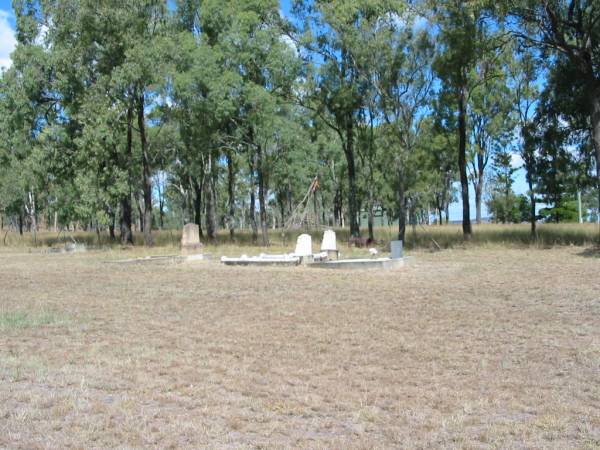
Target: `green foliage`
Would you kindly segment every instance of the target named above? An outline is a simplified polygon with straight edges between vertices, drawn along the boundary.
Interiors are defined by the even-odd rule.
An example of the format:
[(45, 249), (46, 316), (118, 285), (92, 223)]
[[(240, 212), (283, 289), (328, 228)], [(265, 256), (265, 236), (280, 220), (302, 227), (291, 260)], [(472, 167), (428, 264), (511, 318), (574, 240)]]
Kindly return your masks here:
[(560, 203), (553, 207), (549, 208), (542, 208), (539, 215), (547, 221), (556, 222), (578, 222), (578, 216), (577, 201), (571, 200), (561, 199)]
[[(18, 45), (12, 55), (12, 66), (0, 75), (0, 215), (11, 228), (36, 232), (41, 223), (59, 228), (105, 231), (115, 239), (120, 228), (122, 243), (131, 243), (133, 232), (144, 228), (144, 242), (152, 244), (152, 228), (180, 227), (184, 222), (197, 221), (211, 241), (218, 241), (217, 227), (228, 228), (232, 239), (239, 228), (252, 228), (255, 240), (259, 222), (265, 244), (270, 226), (285, 225), (316, 175), (320, 188), (311, 199), (323, 222), (334, 227), (349, 223), (351, 235), (360, 233), (358, 217), (383, 209), (387, 216), (398, 219), (398, 235), (404, 239), (406, 221), (428, 223), (432, 212), (443, 223), (460, 178), (463, 195), (471, 181), (479, 194), (487, 182), (487, 203), (496, 221), (517, 222), (527, 219), (532, 198), (550, 205), (543, 213), (546, 220), (571, 220), (574, 193), (583, 192), (585, 217), (595, 213), (599, 148), (594, 132), (600, 116), (593, 99), (600, 101), (597, 67), (598, 30), (588, 26), (598, 14), (589, 2), (574, 3), (572, 12), (562, 3), (549, 3), (545, 9), (530, 1), (493, 5), (483, 1), (402, 2), (395, 0), (295, 0), (293, 18), (282, 17), (278, 0), (179, 0), (173, 3), (149, 0), (123, 4), (68, 0), (58, 2), (14, 1)], [(512, 193), (512, 152), (520, 153), (532, 195), (529, 200)], [(544, 27), (553, 12), (559, 28)]]
[(514, 182), (513, 177), (516, 170), (512, 164), (512, 155), (507, 151), (499, 151), (494, 156), (493, 168), (494, 170), (492, 177), (488, 201), (487, 205), (494, 221), (504, 223), (514, 223), (520, 221), (519, 199), (513, 192), (512, 187)]

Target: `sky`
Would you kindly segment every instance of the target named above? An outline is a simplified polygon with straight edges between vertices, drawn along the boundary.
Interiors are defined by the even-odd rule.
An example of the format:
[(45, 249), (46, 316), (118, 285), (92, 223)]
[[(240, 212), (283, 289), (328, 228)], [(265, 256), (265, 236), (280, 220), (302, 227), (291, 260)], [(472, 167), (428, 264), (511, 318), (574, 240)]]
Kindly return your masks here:
[[(11, 63), (10, 55), (14, 48), (16, 43), (15, 34), (15, 18), (13, 13), (11, 0), (0, 0), (0, 67), (9, 67)], [(517, 194), (525, 194), (527, 191), (527, 186), (523, 169), (519, 169), (515, 174), (515, 182), (513, 188)], [(462, 202), (454, 202), (450, 207), (450, 220), (462, 220)], [(289, 15), (291, 10), (291, 4), (292, 0), (281, 0), (281, 9), (284, 15)], [(475, 218), (475, 209), (474, 192), (471, 186), (470, 194), (471, 217)], [(516, 167), (521, 167), (522, 161), (516, 154), (513, 159), (513, 165)], [(483, 204), (482, 209), (482, 216), (487, 218), (488, 212)]]
[(14, 48), (16, 42), (14, 34), (14, 16), (12, 9), (11, 2), (8, 0), (0, 0), (0, 67), (6, 67), (10, 66), (10, 54)]

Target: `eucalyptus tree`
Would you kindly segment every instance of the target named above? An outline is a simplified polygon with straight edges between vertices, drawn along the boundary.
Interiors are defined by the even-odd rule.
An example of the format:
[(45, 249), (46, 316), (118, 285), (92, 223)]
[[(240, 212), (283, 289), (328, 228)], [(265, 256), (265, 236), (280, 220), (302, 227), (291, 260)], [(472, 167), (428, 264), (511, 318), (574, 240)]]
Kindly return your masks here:
[[(339, 135), (322, 121), (317, 115), (313, 114), (305, 118), (310, 124), (310, 141), (316, 151), (314, 155), (318, 161), (316, 168), (319, 179), (319, 188), (321, 196), (322, 211), (330, 210), (330, 217), (323, 220), (332, 226), (344, 227), (344, 188), (346, 184), (344, 181), (347, 176), (346, 160), (342, 148)], [(303, 183), (298, 191), (302, 197), (306, 191), (306, 180), (309, 175), (315, 176), (314, 169), (311, 174), (305, 174)], [(312, 149), (305, 146), (305, 151)]]
[(369, 35), (386, 15), (397, 12), (396, 2), (371, 0), (364, 1), (349, 0), (317, 1), (296, 1), (294, 10), (304, 25), (301, 43), (319, 69), (310, 80), (312, 87), (312, 94), (300, 99), (303, 104), (315, 110), (321, 118), (339, 137), (346, 160), (348, 185), (348, 214), (351, 236), (359, 236), (357, 174), (355, 144), (357, 124), (365, 105), (369, 83), (368, 79), (361, 75), (361, 61), (366, 61), (368, 55), (366, 45)]
[(538, 81), (542, 74), (542, 66), (534, 50), (528, 48), (513, 46), (513, 57), (508, 66), (508, 83), (513, 101), (513, 105), (519, 130), (519, 153), (523, 161), (523, 167), (525, 171), (525, 178), (528, 185), (529, 207), (529, 219), (532, 238), (536, 238), (536, 188), (535, 184), (536, 176), (536, 145), (534, 137), (535, 131), (535, 109), (539, 94)]
[[(296, 53), (283, 38), (285, 25), (279, 13), (279, 2), (272, 0), (267, 2), (249, 0), (245, 2), (206, 2), (208, 25), (212, 30), (217, 26), (221, 27), (220, 35), (221, 47), (227, 58), (236, 69), (242, 81), (238, 96), (238, 110), (235, 118), (239, 137), (248, 154), (250, 177), (257, 183), (261, 234), (263, 245), (269, 245), (267, 206), (269, 170), (274, 153), (280, 150), (277, 144), (281, 136), (277, 133), (279, 118), (286, 116), (285, 98), (289, 97), (298, 76), (299, 66)], [(250, 182), (252, 200), (254, 197), (254, 183)], [(253, 217), (254, 208), (251, 204), (250, 209)], [(225, 23), (225, 32), (221, 29)]]
[[(159, 0), (149, 0), (131, 5), (124, 5), (121, 12), (126, 18), (124, 34), (125, 58), (123, 62), (113, 73), (116, 83), (128, 88), (128, 97), (134, 108), (135, 121), (139, 142), (141, 161), (141, 187), (144, 207), (142, 224), (145, 245), (149, 246), (153, 245), (152, 228), (153, 223), (152, 194), (152, 179), (155, 161), (160, 150), (151, 139), (151, 124), (148, 117), (161, 103), (160, 87), (166, 78), (168, 57), (173, 51), (170, 35), (169, 13), (166, 4)], [(154, 125), (160, 128), (160, 121), (153, 120)]]
[(182, 146), (178, 149), (175, 172), (180, 174), (182, 190), (185, 185), (193, 194), (194, 222), (201, 226), (201, 210), (206, 209), (206, 229), (210, 240), (216, 240), (216, 188), (215, 184), (222, 147), (230, 147), (227, 126), (237, 112), (238, 100), (230, 93), (239, 91), (241, 79), (235, 72), (227, 69), (223, 54), (219, 47), (208, 43), (208, 37), (184, 32), (179, 35), (179, 54), (176, 65), (177, 70), (173, 78), (173, 88), (172, 93), (174, 114), (178, 123)]
[[(327, 177), (326, 166), (321, 159), (320, 146), (323, 142), (318, 140), (318, 135), (313, 128), (315, 124), (310, 122), (310, 117), (300, 108), (294, 105), (284, 105), (281, 110), (281, 114), (273, 116), (273, 133), (267, 145), (270, 149), (268, 161), (270, 168), (270, 182), (275, 199), (275, 203), (279, 210), (280, 223), (285, 226), (289, 221), (293, 211), (297, 205), (303, 198), (312, 179), (317, 176), (319, 180), (319, 193), (323, 200), (323, 190), (327, 185), (325, 181)], [(312, 198), (316, 203), (317, 195)]]
[(36, 232), (39, 212), (43, 205), (43, 195), (47, 192), (48, 182), (46, 175), (47, 157), (44, 153), (42, 142), (42, 135), (48, 123), (57, 115), (56, 100), (51, 90), (52, 68), (48, 51), (41, 40), (43, 19), (39, 6), (33, 2), (15, 2), (17, 46), (12, 54), (12, 67), (1, 73), (0, 94), (0, 137), (0, 161), (2, 168), (0, 172), (0, 206), (6, 214), (15, 216), (20, 233), (26, 221), (31, 231)]
[(78, 195), (78, 201), (87, 206), (90, 214), (98, 222), (108, 222), (111, 239), (115, 238), (114, 227), (118, 206), (120, 210), (120, 238), (122, 244), (133, 244), (132, 221), (132, 191), (136, 175), (134, 159), (133, 102), (126, 98), (126, 89), (114, 82), (114, 74), (125, 58), (125, 52), (120, 43), (126, 26), (123, 15), (113, 16), (116, 11), (91, 2), (62, 2), (48, 6), (47, 13), (52, 18), (47, 36), (51, 40), (55, 73), (54, 90), (59, 95), (62, 119), (52, 124), (52, 130), (57, 137), (51, 140), (47, 145), (63, 150), (52, 159), (55, 174), (65, 180), (71, 177), (78, 180), (77, 185), (86, 188)]
[(539, 188), (539, 194), (540, 200), (549, 206), (539, 213), (545, 215), (547, 219), (558, 223), (562, 218), (561, 210), (564, 206), (564, 202), (573, 194), (572, 183), (574, 176), (574, 155), (570, 146), (570, 125), (556, 104), (555, 89), (545, 89), (541, 95), (536, 110), (535, 125), (535, 143), (537, 147), (536, 176), (536, 183)]
[[(3, 73), (0, 82), (0, 199), (0, 212), (2, 216), (2, 226), (6, 217), (9, 224), (15, 226), (21, 234), (23, 233), (26, 191), (28, 183), (23, 184), (22, 179), (29, 173), (24, 169), (29, 155), (27, 151), (30, 132), (30, 125), (24, 116), (28, 111), (24, 110), (24, 104), (19, 99), (20, 95), (17, 90), (16, 76), (14, 67)], [(14, 114), (20, 110), (21, 114)]]
[[(138, 51), (132, 52), (134, 30), (139, 31), (139, 11), (134, 12), (125, 5), (105, 5), (85, 0), (43, 3), (43, 11), (48, 20), (47, 38), (51, 52), (54, 71), (51, 90), (57, 95), (56, 104), (61, 113), (51, 126), (55, 134), (64, 138), (54, 138), (52, 146), (63, 150), (53, 160), (58, 175), (79, 179), (78, 185), (85, 186), (80, 202), (88, 204), (93, 215), (105, 211), (112, 226), (118, 201), (121, 214), (121, 243), (133, 243), (132, 222), (132, 194), (136, 189), (136, 178), (142, 177), (148, 213), (144, 222), (148, 222), (152, 204), (147, 194), (151, 187), (147, 180), (149, 176), (148, 151), (145, 121), (140, 119), (147, 111), (140, 103), (139, 80), (135, 80), (133, 56), (143, 58)], [(151, 224), (145, 230), (145, 243), (151, 244)], [(140, 142), (140, 158), (136, 158), (135, 145)], [(137, 171), (138, 161), (143, 162), (143, 170)], [(151, 4), (147, 3), (137, 5), (141, 9)], [(139, 139), (135, 135), (135, 131), (139, 131)]]
[(501, 152), (510, 142), (515, 124), (513, 112), (513, 104), (504, 69), (506, 65), (505, 61), (510, 60), (511, 56), (505, 52), (501, 61), (489, 61), (485, 56), (478, 61), (473, 76), (482, 80), (481, 87), (472, 91), (470, 104), (468, 108), (468, 119), (470, 126), (470, 151), (468, 151), (468, 165), (475, 194), (476, 214), (476, 223), (481, 224), (481, 216), (482, 196), (484, 189), (486, 169), (495, 152)]
[(545, 54), (554, 56), (557, 60), (566, 62), (562, 67), (568, 67), (575, 79), (581, 82), (585, 90), (585, 102), (581, 105), (589, 122), (591, 136), (595, 148), (596, 170), (596, 184), (598, 191), (598, 206), (600, 211), (600, 2), (596, 0), (512, 0), (505, 3), (499, 3), (500, 9), (510, 19), (517, 19), (519, 26), (514, 28), (514, 34), (527, 44), (542, 50)]
[(439, 226), (449, 222), (449, 204), (455, 200), (455, 190), (453, 186), (456, 180), (456, 161), (455, 154), (457, 133), (452, 129), (444, 128), (435, 116), (440, 112), (436, 110), (437, 102), (432, 103), (433, 115), (426, 118), (422, 124), (418, 144), (421, 149), (420, 155), (424, 160), (425, 167), (422, 178), (426, 180), (425, 184), (430, 192), (435, 209), (437, 213)]
[(584, 107), (587, 93), (583, 81), (575, 76), (571, 65), (558, 62), (555, 66), (551, 67), (546, 78), (546, 85), (539, 98), (535, 119), (536, 147), (536, 183), (539, 187), (542, 200), (554, 206), (546, 208), (542, 212), (548, 214), (556, 221), (571, 218), (575, 209), (573, 206), (576, 193), (595, 186), (596, 177), (593, 173), (594, 157), (593, 141), (591, 136), (589, 118)]
[[(272, 166), (273, 152), (279, 151), (280, 129), (277, 125), (279, 119), (287, 114), (281, 99), (291, 88), (297, 75), (296, 55), (282, 38), (284, 24), (279, 14), (279, 4), (275, 1), (232, 1), (224, 2), (207, 0), (201, 4), (194, 2), (179, 2), (177, 14), (185, 31), (182, 35), (182, 48), (188, 55), (181, 58), (174, 85), (175, 104), (181, 123), (182, 139), (187, 149), (186, 164), (198, 168), (204, 190), (197, 189), (196, 199), (203, 193), (205, 202), (207, 232), (210, 240), (216, 237), (216, 222), (218, 167), (226, 159), (228, 184), (228, 220), (231, 232), (234, 220), (235, 164), (245, 158), (249, 163), (250, 214), (252, 223), (254, 218), (256, 191), (257, 187), (263, 245), (268, 245), (268, 222), (267, 207), (269, 172)], [(195, 174), (191, 174), (192, 184), (197, 185)]]
[(377, 128), (376, 123), (379, 117), (376, 98), (376, 95), (368, 95), (369, 99), (366, 101), (366, 105), (361, 112), (357, 128), (357, 147), (360, 164), (359, 169), (360, 178), (359, 183), (359, 191), (363, 191), (363, 195), (365, 199), (367, 213), (368, 231), (368, 239), (374, 240), (374, 212), (375, 206), (381, 186), (382, 177), (380, 172), (381, 166), (378, 162), (378, 157), (380, 153), (376, 140), (376, 134)]
[(406, 206), (405, 195), (416, 179), (417, 161), (415, 155), (423, 121), (427, 117), (434, 81), (431, 66), (433, 61), (435, 48), (431, 38), (426, 29), (417, 25), (425, 18), (406, 11), (389, 14), (380, 20), (376, 28), (372, 51), (375, 56), (373, 67), (373, 82), (376, 87), (380, 113), (386, 126), (382, 128), (383, 132), (389, 134), (383, 157), (388, 162), (387, 167), (393, 169), (392, 179), (396, 190), (396, 198), (399, 217), (398, 239), (404, 240), (406, 225)]
[(475, 91), (496, 75), (494, 70), (502, 53), (503, 37), (502, 32), (498, 30), (498, 24), (493, 22), (486, 14), (482, 2), (477, 1), (469, 2), (461, 0), (447, 0), (442, 2), (434, 2), (432, 11), (440, 30), (439, 37), (442, 50), (437, 57), (434, 68), (442, 82), (445, 101), (454, 105), (456, 113), (450, 120), (456, 121), (458, 138), (458, 168), (460, 177), (462, 208), (463, 213), (462, 221), (463, 235), (465, 239), (470, 239), (472, 232), (470, 212), (469, 185), (467, 166), (468, 128), (468, 109)]
[(518, 221), (519, 217), (517, 198), (513, 191), (514, 175), (517, 169), (512, 165), (512, 155), (505, 146), (494, 153), (492, 167), (493, 171), (490, 182), (488, 199), (487, 204), (489, 210), (495, 222), (509, 223)]

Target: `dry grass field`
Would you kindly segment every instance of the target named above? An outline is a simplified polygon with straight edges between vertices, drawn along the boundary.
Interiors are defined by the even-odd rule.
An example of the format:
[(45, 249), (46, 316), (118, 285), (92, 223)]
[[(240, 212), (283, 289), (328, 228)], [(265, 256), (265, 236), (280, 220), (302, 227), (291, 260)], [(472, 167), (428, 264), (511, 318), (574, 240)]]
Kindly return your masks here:
[(432, 252), (415, 251), (407, 268), (388, 272), (269, 268), (229, 268), (215, 262), (120, 264), (110, 261), (145, 252), (141, 249), (56, 255), (25, 252), (22, 248), (0, 250), (0, 448), (330, 448), (600, 448), (600, 254), (587, 247), (505, 249), (494, 245)]
[[(473, 224), (472, 244), (476, 246), (485, 245), (494, 245), (520, 247), (549, 247), (559, 245), (570, 245), (583, 246), (600, 245), (600, 225), (592, 223), (579, 224), (575, 223), (545, 223), (537, 225), (537, 238), (532, 241), (529, 224)], [(111, 242), (106, 231), (98, 235), (93, 232), (71, 232), (63, 231), (59, 233), (47, 231), (39, 233), (34, 237), (30, 232), (21, 236), (13, 230), (6, 229), (0, 237), (0, 250), (2, 246), (15, 247), (38, 247), (59, 246), (74, 239), (89, 246), (110, 248), (117, 247), (119, 243)], [(408, 227), (405, 239), (405, 249), (435, 249), (432, 239), (442, 248), (462, 248), (464, 242), (461, 224), (452, 224), (441, 226), (436, 225)], [(284, 233), (279, 229), (269, 231), (271, 243), (280, 246), (293, 247), (298, 235), (307, 230), (290, 230)], [(178, 245), (181, 234), (180, 230), (153, 230), (154, 239), (157, 246), (161, 247)], [(383, 244), (397, 237), (397, 226), (375, 226), (374, 231), (375, 240)], [(253, 247), (250, 230), (236, 230), (235, 241), (236, 245), (242, 247)], [(221, 246), (230, 244), (229, 232), (221, 229), (217, 236), (217, 240)], [(346, 243), (349, 238), (349, 229), (335, 229), (339, 243)], [(322, 230), (310, 231), (314, 242), (320, 242)], [(143, 245), (143, 235), (139, 232), (134, 232), (136, 245)], [(363, 230), (363, 236), (367, 236), (367, 230)]]

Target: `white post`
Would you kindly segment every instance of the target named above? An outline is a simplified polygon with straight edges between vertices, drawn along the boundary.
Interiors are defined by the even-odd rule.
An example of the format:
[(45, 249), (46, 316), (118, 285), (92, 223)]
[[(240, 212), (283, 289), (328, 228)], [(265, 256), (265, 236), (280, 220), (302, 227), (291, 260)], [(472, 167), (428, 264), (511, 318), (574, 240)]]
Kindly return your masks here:
[(580, 224), (583, 223), (582, 212), (582, 206), (581, 195), (581, 191), (578, 191), (577, 195), (578, 197), (578, 212), (579, 222)]

